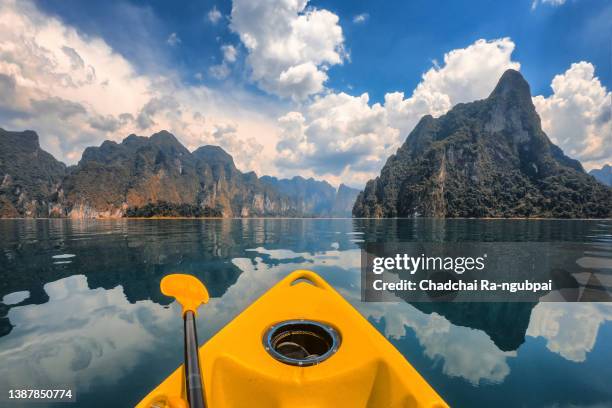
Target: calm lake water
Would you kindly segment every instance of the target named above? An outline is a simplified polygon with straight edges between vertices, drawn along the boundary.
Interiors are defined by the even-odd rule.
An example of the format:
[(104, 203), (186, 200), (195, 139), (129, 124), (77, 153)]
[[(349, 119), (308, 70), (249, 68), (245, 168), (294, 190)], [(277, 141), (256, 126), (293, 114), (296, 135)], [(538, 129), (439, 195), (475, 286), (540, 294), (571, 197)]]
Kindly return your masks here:
[[(197, 275), (207, 286), (212, 298), (198, 318), (199, 339), (202, 343), (284, 276), (297, 268), (311, 269), (322, 275), (371, 322), (382, 332), (453, 407), (612, 407), (612, 303), (575, 303), (449, 304), (369, 303), (360, 302), (360, 246), (365, 242), (416, 241), (567, 241), (593, 243), (612, 243), (612, 221), (441, 220), (331, 220), (248, 219), (242, 220), (142, 220), (92, 221), (44, 220), (0, 221), (0, 393), (10, 388), (72, 387), (76, 391), (78, 403), (65, 406), (101, 407), (133, 405), (183, 361), (182, 323), (178, 307), (158, 291), (161, 277), (175, 271)], [(0, 405), (8, 406), (2, 394)]]

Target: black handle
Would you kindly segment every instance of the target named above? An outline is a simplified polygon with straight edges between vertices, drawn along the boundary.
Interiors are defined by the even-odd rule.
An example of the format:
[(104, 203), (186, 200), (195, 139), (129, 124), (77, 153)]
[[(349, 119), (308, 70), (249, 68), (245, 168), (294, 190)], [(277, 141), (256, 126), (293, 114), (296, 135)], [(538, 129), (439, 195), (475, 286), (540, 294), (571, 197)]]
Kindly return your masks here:
[(190, 408), (202, 408), (206, 407), (203, 384), (202, 382), (199, 358), (196, 326), (194, 313), (191, 311), (187, 311), (184, 316), (185, 362), (185, 373), (187, 393), (187, 397)]

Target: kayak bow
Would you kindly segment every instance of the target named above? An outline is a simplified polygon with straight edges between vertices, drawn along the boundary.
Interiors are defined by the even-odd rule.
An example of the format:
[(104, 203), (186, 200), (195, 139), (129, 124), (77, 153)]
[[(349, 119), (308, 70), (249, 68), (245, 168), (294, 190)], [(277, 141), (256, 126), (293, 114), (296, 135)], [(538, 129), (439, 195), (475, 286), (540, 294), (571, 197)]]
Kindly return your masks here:
[[(247, 407), (285, 408), (294, 407), (400, 407), (444, 408), (448, 406), (426, 381), (384, 337), (326, 282), (313, 271), (299, 270), (291, 273), (252, 304), (200, 348), (203, 384), (207, 406), (212, 408)], [(164, 407), (177, 408), (186, 406), (183, 367), (179, 367), (138, 404), (136, 408)]]

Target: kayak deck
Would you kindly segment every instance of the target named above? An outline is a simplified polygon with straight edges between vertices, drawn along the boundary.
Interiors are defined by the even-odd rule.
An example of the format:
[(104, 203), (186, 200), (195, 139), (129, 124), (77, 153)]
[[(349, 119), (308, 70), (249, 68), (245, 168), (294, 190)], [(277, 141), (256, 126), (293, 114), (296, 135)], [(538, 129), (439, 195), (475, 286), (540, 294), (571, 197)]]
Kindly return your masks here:
[[(291, 273), (246, 309), (199, 349), (207, 405), (212, 408), (245, 407), (286, 408), (293, 407), (406, 407), (441, 408), (449, 407), (425, 380), (385, 338), (324, 280), (312, 271), (299, 270)], [(265, 348), (263, 340), (271, 326), (280, 322), (297, 319), (313, 320), (332, 327), (341, 337), (341, 343), (335, 353), (321, 363), (307, 367), (286, 364), (275, 360)], [(162, 407), (181, 407), (184, 396), (184, 375), (182, 365), (140, 402), (137, 408)]]

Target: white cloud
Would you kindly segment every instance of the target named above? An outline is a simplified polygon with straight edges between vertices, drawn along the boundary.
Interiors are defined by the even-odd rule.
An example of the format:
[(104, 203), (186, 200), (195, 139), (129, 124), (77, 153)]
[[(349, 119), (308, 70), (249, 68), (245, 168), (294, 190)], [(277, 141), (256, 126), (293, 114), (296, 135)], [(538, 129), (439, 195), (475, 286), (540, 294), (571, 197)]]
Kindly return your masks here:
[(238, 50), (233, 45), (229, 44), (221, 45), (222, 61), (220, 64), (214, 65), (209, 68), (209, 72), (211, 76), (219, 80), (224, 79), (229, 76), (231, 70), (230, 65), (236, 61), (238, 54)]
[(369, 14), (367, 13), (362, 13), (353, 17), (353, 23), (358, 24), (360, 24), (366, 22), (369, 18)]
[(223, 56), (224, 61), (231, 63), (235, 62), (237, 58), (238, 52), (236, 48), (232, 45), (227, 44), (222, 46), (221, 45), (221, 49)]
[(612, 307), (606, 303), (561, 303), (541, 302), (533, 310), (527, 332), (530, 337), (542, 337), (546, 339), (548, 349), (573, 362), (584, 362), (589, 352), (593, 350), (598, 336), (599, 328), (607, 321), (612, 320)]
[[(116, 52), (101, 38), (81, 35), (72, 27), (39, 11), (30, 1), (6, 1), (0, 3), (0, 89), (5, 97), (0, 99), (0, 122), (3, 128), (18, 130), (33, 129), (39, 133), (42, 147), (58, 158), (71, 164), (79, 160), (84, 147), (100, 144), (105, 139), (119, 141), (131, 133), (149, 135), (162, 129), (171, 130), (190, 150), (209, 143), (220, 145), (236, 156), (236, 162), (240, 169), (256, 170), (260, 173), (273, 171), (267, 161), (257, 162), (250, 160), (263, 149), (274, 152), (278, 108), (267, 100), (228, 86), (216, 91), (202, 85), (186, 86), (170, 71), (166, 76), (139, 74), (130, 62)], [(214, 138), (215, 129), (222, 123), (233, 123), (237, 130), (225, 139)], [(237, 53), (229, 45), (223, 51), (226, 58), (235, 59)], [(252, 137), (262, 134), (262, 138), (255, 144)]]
[(307, 0), (254, 2), (249, 0), (234, 0), (231, 15), (231, 28), (237, 33), (248, 51), (247, 63), (251, 71), (251, 78), (265, 91), (283, 97), (289, 97), (295, 100), (301, 100), (313, 94), (321, 92), (328, 77), (326, 72), (329, 66), (341, 64), (346, 55), (343, 46), (344, 39), (338, 16), (325, 9), (307, 8)]
[(181, 39), (178, 37), (177, 33), (173, 32), (174, 33), (171, 33), (166, 42), (171, 46), (175, 46), (181, 43)]
[(214, 65), (210, 67), (209, 68), (209, 74), (214, 78), (219, 80), (224, 79), (228, 76), (229, 76), (230, 70), (229, 66), (225, 63), (221, 63), (221, 64)]
[(531, 7), (533, 11), (540, 4), (547, 5), (555, 7), (563, 5), (566, 3), (566, 0), (533, 0)]
[(72, 386), (80, 390), (85, 391), (118, 377), (134, 369), (143, 355), (161, 346), (157, 333), (174, 324), (176, 311), (164, 308), (149, 300), (130, 303), (124, 294), (121, 285), (109, 290), (99, 288), (90, 290), (85, 275), (76, 275), (45, 284), (44, 289), (50, 299), (43, 305), (36, 304), (13, 307), (8, 315), (12, 322), (19, 322), (9, 337), (3, 338), (3, 346), (0, 352), (0, 385), (12, 387), (35, 380), (39, 384), (52, 385), (58, 383)]
[(444, 55), (444, 67), (435, 67), (424, 73), (422, 81), (413, 93), (429, 100), (431, 95), (446, 95), (450, 104), (446, 109), (458, 103), (471, 101), (484, 98), (491, 92), (505, 70), (511, 69), (520, 70), (520, 64), (511, 60), (511, 56), (515, 48), (514, 42), (509, 38), (502, 38), (489, 41), (481, 39), (465, 48), (452, 50)]
[(277, 166), (298, 172), (310, 169), (320, 175), (335, 175), (354, 183), (363, 183), (377, 170), (382, 159), (388, 156), (399, 143), (399, 131), (389, 125), (385, 108), (379, 104), (370, 105), (367, 92), (357, 97), (343, 93), (337, 94), (333, 93), (316, 99), (304, 112), (291, 112), (278, 119), (283, 133), (281, 140), (277, 145), (278, 156), (276, 160)]
[(221, 13), (216, 7), (217, 6), (213, 6), (213, 8), (207, 13), (207, 17), (209, 21), (213, 24), (214, 24), (218, 23), (221, 19), (223, 17)]
[(282, 133), (277, 148), (277, 166), (298, 173), (311, 172), (315, 175), (322, 175), (335, 182), (342, 181), (360, 185), (377, 174), (387, 158), (394, 153), (423, 115), (429, 114), (438, 116), (446, 112), (457, 103), (466, 102), (487, 97), (505, 70), (511, 68), (520, 70), (520, 64), (510, 58), (515, 45), (508, 37), (489, 41), (479, 40), (465, 48), (454, 50), (444, 55), (444, 62), (442, 66), (435, 65), (423, 75), (422, 80), (408, 99), (402, 92), (386, 93), (383, 104), (370, 104), (367, 92), (359, 96), (353, 96), (343, 93), (332, 93), (318, 97), (300, 112), (291, 112), (280, 119)]
[(551, 85), (553, 92), (549, 97), (537, 96), (533, 98), (537, 110), (542, 120), (542, 125), (544, 130), (555, 144), (559, 145), (570, 157), (578, 159), (588, 168), (600, 167), (612, 158), (612, 93), (606, 89), (595, 75), (595, 67), (590, 63), (582, 61), (574, 64), (562, 74), (556, 75), (553, 79)]

